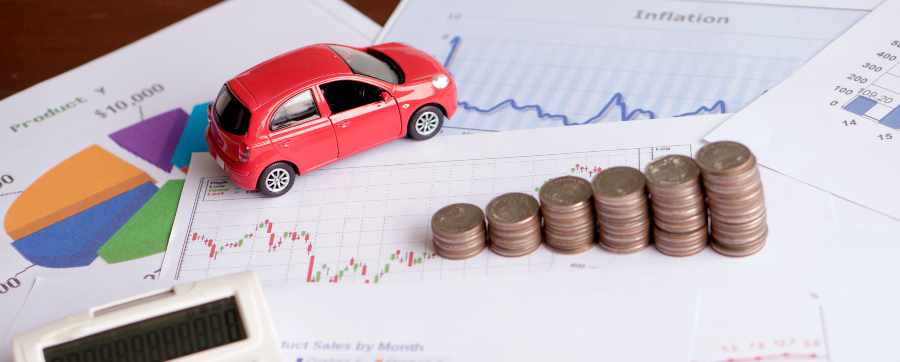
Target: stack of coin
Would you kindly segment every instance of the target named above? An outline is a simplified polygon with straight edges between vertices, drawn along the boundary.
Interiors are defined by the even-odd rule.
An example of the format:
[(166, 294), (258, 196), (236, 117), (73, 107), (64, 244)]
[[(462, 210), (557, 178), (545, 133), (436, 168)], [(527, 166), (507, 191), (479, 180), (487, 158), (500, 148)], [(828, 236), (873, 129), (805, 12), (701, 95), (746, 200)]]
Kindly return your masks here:
[(654, 225), (654, 239), (656, 248), (664, 254), (672, 256), (689, 256), (700, 252), (705, 248), (708, 238), (708, 233), (706, 207), (700, 179), (700, 169), (690, 157), (678, 155), (669, 155), (651, 162), (646, 169), (647, 182), (651, 197)]
[(651, 224), (646, 191), (646, 178), (639, 170), (629, 167), (612, 167), (602, 171), (593, 178), (592, 184), (597, 214), (597, 222), (600, 228), (600, 246), (609, 251), (617, 253), (627, 253), (639, 251), (650, 244), (650, 228)]
[(456, 203), (442, 208), (433, 215), (431, 223), (434, 247), (437, 254), (449, 259), (465, 259), (477, 255), (485, 248), (486, 240), (484, 214), (478, 206), (465, 203)]
[(708, 199), (713, 249), (726, 256), (745, 256), (753, 254), (762, 249), (765, 244), (768, 231), (763, 189), (755, 157), (747, 147), (737, 142), (722, 141), (708, 144), (698, 151), (696, 159), (702, 171), (703, 183)]
[(560, 252), (568, 254), (580, 253), (589, 250), (593, 245), (595, 238), (595, 230), (591, 184), (582, 178), (573, 176), (563, 176), (548, 181), (541, 187), (539, 195), (544, 223), (544, 234), (547, 245)]
[(538, 249), (542, 241), (541, 234), (541, 219), (538, 202), (530, 195), (522, 193), (507, 193), (493, 199), (486, 207), (490, 240), (490, 248), (496, 253), (503, 256), (511, 257), (527, 255)]

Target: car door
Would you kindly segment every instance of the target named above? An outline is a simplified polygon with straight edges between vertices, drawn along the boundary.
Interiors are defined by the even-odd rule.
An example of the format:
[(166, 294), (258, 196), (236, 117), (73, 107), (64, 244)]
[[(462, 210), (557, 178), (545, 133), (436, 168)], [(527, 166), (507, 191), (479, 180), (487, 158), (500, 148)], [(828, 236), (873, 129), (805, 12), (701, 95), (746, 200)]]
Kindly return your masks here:
[(338, 148), (335, 134), (331, 121), (320, 112), (317, 92), (313, 89), (306, 89), (289, 98), (278, 107), (269, 120), (270, 141), (279, 151), (283, 158), (295, 163), (301, 172), (319, 167), (338, 158)]
[(384, 89), (371, 83), (350, 79), (342, 79), (325, 83), (320, 86), (325, 101), (331, 112), (330, 118), (335, 128), (339, 151), (339, 157), (343, 158), (374, 146), (399, 137), (401, 130), (401, 122), (396, 100)]

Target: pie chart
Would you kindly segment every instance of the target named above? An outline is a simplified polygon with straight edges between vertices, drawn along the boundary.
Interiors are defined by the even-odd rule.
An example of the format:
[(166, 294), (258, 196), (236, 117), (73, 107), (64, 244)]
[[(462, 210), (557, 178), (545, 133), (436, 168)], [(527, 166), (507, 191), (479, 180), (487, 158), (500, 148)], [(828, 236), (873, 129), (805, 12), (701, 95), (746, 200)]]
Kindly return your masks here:
[(157, 192), (157, 188), (148, 174), (98, 146), (92, 145), (66, 159), (47, 171), (28, 187), (13, 203), (7, 211), (4, 221), (4, 230), (14, 240), (13, 246), (25, 258), (36, 265), (53, 268), (68, 268), (88, 265), (96, 259), (98, 250)]

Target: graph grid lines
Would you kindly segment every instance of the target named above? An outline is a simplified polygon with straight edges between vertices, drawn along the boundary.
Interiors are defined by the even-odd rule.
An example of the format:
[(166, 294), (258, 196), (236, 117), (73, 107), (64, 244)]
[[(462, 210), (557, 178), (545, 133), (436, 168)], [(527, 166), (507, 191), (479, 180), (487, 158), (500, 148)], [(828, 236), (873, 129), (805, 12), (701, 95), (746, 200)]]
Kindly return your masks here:
[[(502, 109), (507, 108), (523, 112), (534, 112), (539, 119), (547, 119), (559, 121), (565, 126), (590, 124), (605, 118), (612, 112), (618, 111), (619, 120), (628, 121), (640, 118), (656, 118), (660, 117), (655, 111), (629, 106), (626, 102), (624, 94), (616, 91), (597, 113), (581, 121), (571, 119), (571, 117), (565, 114), (548, 112), (539, 104), (522, 104), (511, 98), (504, 99), (493, 105), (485, 107), (478, 106), (464, 100), (457, 103), (464, 110), (484, 114), (490, 114)], [(712, 113), (727, 113), (727, 108), (724, 100), (717, 100), (711, 104), (699, 106), (696, 110), (674, 115), (674, 117), (680, 117)], [(462, 41), (461, 36), (455, 36), (450, 39), (450, 49), (443, 63), (445, 68), (450, 68)]]
[[(589, 178), (603, 168), (619, 165), (642, 167), (642, 162), (670, 153), (692, 154), (690, 144), (559, 154), (324, 169), (299, 178), (294, 191), (278, 199), (253, 204), (257, 195), (236, 191), (224, 177), (205, 178), (196, 190), (184, 245), (175, 264), (175, 279), (209, 276), (253, 268), (266, 280), (297, 280), (312, 283), (376, 283), (400, 281), (463, 278), (480, 278), (500, 274), (540, 272), (562, 264), (559, 259), (566, 257), (543, 249), (525, 258), (502, 258), (487, 252), (467, 261), (452, 261), (436, 257), (430, 242), (430, 216), (437, 208), (456, 202), (469, 202), (482, 206), (500, 193), (515, 191), (536, 193), (545, 180), (567, 174)], [(248, 220), (246, 214), (257, 218)]]
[[(448, 134), (559, 126), (735, 112), (784, 79), (862, 16), (863, 11), (707, 2), (701, 3), (665, 3), (664, 7), (690, 12), (718, 13), (731, 20), (721, 24), (698, 25), (642, 17), (655, 2), (577, 4), (596, 11), (570, 12), (522, 3), (508, 8), (499, 4), (470, 1), (435, 3), (410, 1), (396, 20), (386, 28), (380, 41), (404, 42), (427, 52), (452, 73), (457, 85), (459, 111), (445, 125)], [(797, 26), (796, 15), (799, 11), (804, 14), (804, 26)]]
[(900, 129), (900, 106), (897, 105), (900, 100), (900, 69), (898, 69), (900, 61), (896, 61), (880, 74), (868, 85), (859, 89), (856, 96), (844, 105), (844, 109), (852, 113), (869, 119), (894, 129)]

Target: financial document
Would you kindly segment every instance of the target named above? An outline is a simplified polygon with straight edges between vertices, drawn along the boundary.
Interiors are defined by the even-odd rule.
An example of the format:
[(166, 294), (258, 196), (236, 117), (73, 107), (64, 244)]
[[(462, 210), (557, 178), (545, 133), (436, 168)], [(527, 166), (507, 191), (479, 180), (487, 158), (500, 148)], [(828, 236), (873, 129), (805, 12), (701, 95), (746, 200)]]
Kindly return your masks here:
[(589, 178), (606, 167), (624, 165), (643, 169), (650, 160), (670, 153), (693, 155), (702, 136), (720, 122), (724, 116), (707, 116), (691, 119), (671, 119), (471, 135), (467, 137), (441, 137), (424, 142), (401, 140), (298, 178), (293, 189), (284, 196), (269, 199), (234, 187), (209, 155), (196, 153), (188, 175), (165, 259), (164, 280), (192, 280), (244, 270), (256, 270), (264, 281), (306, 284), (357, 284), (416, 283), (448, 279), (481, 279), (512, 274), (529, 275), (555, 270), (592, 270), (651, 273), (668, 273), (682, 265), (691, 265), (690, 273), (708, 273), (729, 276), (742, 272), (809, 270), (817, 265), (778, 262), (786, 259), (806, 260), (826, 252), (817, 246), (829, 231), (817, 226), (831, 221), (828, 195), (778, 174), (763, 170), (769, 217), (770, 240), (761, 253), (745, 259), (729, 259), (709, 250), (689, 258), (666, 257), (651, 248), (632, 255), (616, 255), (596, 248), (578, 255), (561, 255), (543, 247), (528, 257), (503, 258), (488, 251), (468, 260), (452, 261), (436, 256), (431, 243), (430, 218), (436, 210), (454, 202), (468, 202), (484, 207), (492, 198), (506, 192), (524, 192), (535, 195), (546, 180), (568, 174)]
[(587, 2), (564, 0), (549, 5), (546, 1), (489, 2), (471, 0), (448, 2), (405, 0), (384, 28), (379, 40), (405, 42), (431, 54), (453, 73), (459, 88), (459, 112), (445, 124), (447, 134), (554, 126), (738, 111), (758, 96), (782, 80), (867, 13), (868, 3), (855, 3), (855, 7), (833, 1), (823, 6), (811, 6), (801, 1), (774, 4), (764, 3), (654, 0)]
[[(891, 335), (882, 325), (885, 317), (894, 323), (897, 294), (857, 287), (849, 297), (837, 289), (815, 290), (774, 279), (762, 285), (725, 285), (714, 278), (693, 280), (694, 288), (672, 285), (641, 274), (597, 279), (600, 274), (567, 272), (486, 280), (440, 281), (412, 288), (400, 285), (334, 287), (327, 285), (308, 287), (297, 285), (266, 286), (264, 290), (274, 319), (283, 361), (416, 361), (586, 360), (653, 361), (729, 362), (758, 361), (877, 361), (892, 350)], [(62, 278), (39, 279), (13, 330), (23, 332), (55, 320), (142, 293), (167, 287), (163, 281), (139, 285), (123, 285), (100, 290), (80, 291), (77, 280)], [(77, 292), (80, 298), (61, 306), (51, 301)], [(734, 283), (747, 283), (753, 279), (735, 279)]]
[(740, 112), (705, 138), (710, 141), (730, 139), (743, 142), (753, 150), (764, 165), (837, 195), (900, 220), (900, 190), (896, 187), (900, 179), (900, 122), (900, 27), (895, 19), (900, 9), (900, 1), (888, 0), (783, 83)]
[[(580, 265), (612, 262), (617, 258), (598, 251), (568, 257), (543, 248), (524, 258), (504, 258), (488, 252), (464, 261), (448, 261), (436, 255), (431, 245), (430, 218), (437, 209), (454, 202), (468, 202), (484, 207), (492, 198), (506, 192), (524, 192), (535, 195), (546, 180), (567, 174), (588, 179), (606, 167), (625, 165), (642, 169), (650, 160), (669, 154), (693, 155), (700, 137), (721, 121), (722, 116), (709, 116), (679, 123), (678, 119), (596, 125), (581, 129), (565, 128), (519, 131), (514, 134), (481, 134), (468, 137), (441, 137), (423, 142), (403, 139), (297, 178), (291, 191), (282, 197), (268, 198), (236, 188), (208, 154), (195, 154), (188, 174), (165, 259), (164, 275), (166, 279), (193, 280), (248, 269), (257, 271), (263, 280), (308, 283), (361, 284), (485, 277), (513, 273), (531, 273)], [(643, 257), (656, 258), (656, 253), (646, 253)], [(711, 254), (699, 258), (720, 259)]]
[(85, 276), (82, 286), (93, 289), (109, 279), (122, 279), (134, 282), (157, 277), (191, 151), (205, 150), (202, 133), (206, 126), (205, 107), (225, 80), (256, 63), (284, 51), (315, 42), (340, 42), (362, 45), (370, 44), (380, 27), (343, 2), (327, 0), (308, 1), (273, 1), (262, 7), (251, 1), (226, 2), (190, 17), (144, 39), (0, 101), (0, 151), (4, 155), (0, 175), (0, 291), (0, 353), (8, 347), (5, 324), (12, 320), (37, 276)]
[[(486, 250), (478, 259), (447, 261), (430, 253), (429, 219), (435, 209), (450, 202), (469, 201), (483, 206), (492, 197), (506, 191), (532, 192), (548, 178), (566, 174), (586, 176), (614, 164), (643, 165), (649, 159), (691, 146), (725, 117), (708, 116), (692, 119), (644, 121), (436, 138), (426, 142), (398, 141), (299, 178), (296, 187), (284, 197), (263, 199), (230, 185), (216, 164), (204, 154), (196, 154), (188, 174), (166, 260), (168, 273), (156, 283), (180, 282), (241, 270), (256, 270), (265, 281), (285, 360), (497, 360), (505, 356), (538, 356), (548, 359), (573, 359), (609, 356), (624, 360), (669, 360), (706, 362), (799, 360), (822, 361), (855, 361), (854, 357), (888, 355), (895, 347), (887, 342), (872, 346), (868, 334), (892, 335), (880, 321), (896, 314), (891, 303), (870, 304), (854, 296), (852, 288), (866, 286), (866, 297), (900, 300), (889, 286), (900, 269), (894, 261), (900, 251), (894, 236), (900, 224), (768, 169), (760, 169), (767, 199), (770, 233), (767, 246), (758, 254), (745, 258), (727, 258), (709, 250), (687, 258), (666, 257), (651, 248), (632, 255), (609, 254), (597, 247), (581, 255), (561, 255), (542, 249), (526, 258), (500, 258)], [(62, 316), (60, 310), (48, 311), (39, 303), (26, 302), (15, 328), (27, 328)], [(39, 282), (32, 296), (45, 300), (72, 292), (54, 278)], [(102, 293), (92, 292), (85, 298), (100, 304)], [(504, 347), (527, 341), (513, 350)]]

